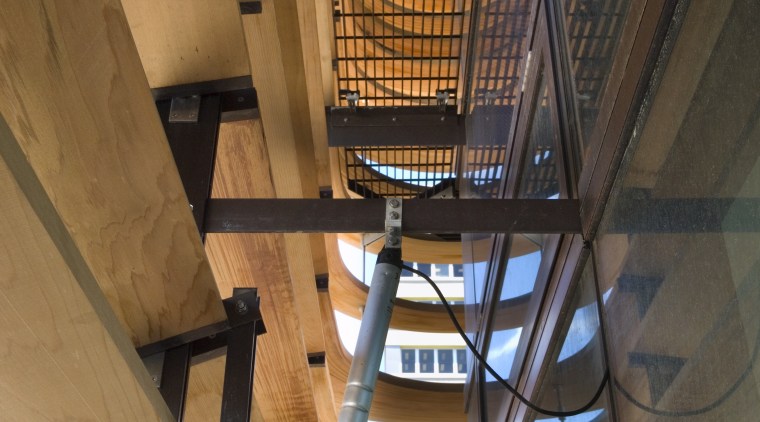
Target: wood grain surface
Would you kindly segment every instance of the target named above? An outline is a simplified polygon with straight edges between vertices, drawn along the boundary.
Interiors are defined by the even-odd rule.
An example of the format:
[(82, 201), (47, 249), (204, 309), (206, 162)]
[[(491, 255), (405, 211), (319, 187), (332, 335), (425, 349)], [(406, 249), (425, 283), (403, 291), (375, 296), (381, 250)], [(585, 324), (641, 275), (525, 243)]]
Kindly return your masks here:
[(116, 314), (134, 343), (138, 346), (225, 319), (219, 295), (194, 222), (119, 1), (101, 0), (87, 2), (40, 0), (20, 2), (2, 0), (0, 20), (0, 113), (5, 119), (16, 140), (0, 143), (3, 155), (17, 148), (41, 183)]
[(184, 0), (180, 2), (168, 0), (123, 0), (122, 3), (151, 88), (199, 82), (249, 75), (249, 68), (240, 20), (240, 10), (236, 0), (218, 0), (210, 2), (203, 0)]
[[(0, 215), (0, 233), (4, 239), (0, 246), (0, 415), (0, 419), (11, 421), (50, 420), (171, 420), (171, 414), (151, 381), (130, 340), (111, 309), (96, 280), (46, 193), (23, 158), (9, 153), (4, 147), (0, 159)], [(15, 140), (4, 120), (0, 116), (0, 145), (15, 144)]]
[[(299, 302), (291, 275), (289, 258), (284, 235), (270, 234), (208, 234), (206, 245), (222, 295), (230, 296), (234, 287), (258, 287), (261, 300), (261, 311), (268, 332), (259, 338), (255, 375), (255, 395), (262, 416), (266, 421), (318, 420), (307, 359), (304, 321), (311, 322), (310, 329), (317, 329), (317, 335), (322, 336), (321, 319), (317, 318), (316, 324), (308, 309), (315, 308), (318, 316), (318, 303)], [(274, 192), (266, 144), (260, 120), (252, 120), (221, 124), (212, 197), (274, 197)], [(309, 283), (316, 293), (314, 278)]]

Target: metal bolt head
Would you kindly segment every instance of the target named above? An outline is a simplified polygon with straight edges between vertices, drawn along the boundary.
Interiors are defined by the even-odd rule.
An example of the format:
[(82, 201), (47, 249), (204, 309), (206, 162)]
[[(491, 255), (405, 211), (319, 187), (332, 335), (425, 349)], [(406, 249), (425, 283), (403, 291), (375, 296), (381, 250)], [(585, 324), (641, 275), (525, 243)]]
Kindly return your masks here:
[(392, 121), (395, 122), (397, 121), (397, 117), (393, 116), (395, 117), (392, 117)]
[(445, 121), (445, 116), (443, 116), (439, 119), (442, 121)]
[(243, 301), (239, 299), (236, 303), (236, 309), (238, 314), (243, 315), (247, 313), (248, 312), (248, 308), (247, 304)]
[(344, 117), (343, 120), (344, 124), (346, 121), (347, 123), (349, 119), (346, 117)]
[(155, 382), (159, 381), (158, 380), (158, 377), (155, 375), (152, 376), (152, 381)]
[(244, 97), (240, 96), (238, 98), (237, 96), (237, 100), (238, 102), (242, 102), (246, 99)]
[(398, 199), (394, 198), (389, 201), (389, 205), (393, 208), (397, 208), (400, 206), (400, 202)]
[(389, 215), (391, 219), (395, 220), (399, 218), (400, 216), (398, 212), (394, 211), (391, 211)]
[(191, 211), (195, 209), (194, 208), (193, 204), (189, 204), (189, 206), (191, 210)]

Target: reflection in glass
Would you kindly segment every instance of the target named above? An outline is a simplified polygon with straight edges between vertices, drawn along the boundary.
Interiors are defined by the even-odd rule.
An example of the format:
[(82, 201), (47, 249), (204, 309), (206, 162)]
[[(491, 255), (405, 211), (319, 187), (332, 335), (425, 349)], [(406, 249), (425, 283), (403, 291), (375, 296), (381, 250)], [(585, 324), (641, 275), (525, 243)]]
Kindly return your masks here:
[[(576, 286), (565, 318), (561, 326), (559, 340), (548, 356), (550, 362), (544, 377), (539, 383), (538, 392), (535, 396), (539, 405), (546, 409), (560, 411), (576, 410), (586, 404), (596, 392), (605, 373), (604, 352), (600, 330), (599, 313), (592, 260), (588, 259)], [(584, 421), (598, 421), (607, 420), (607, 395), (603, 394), (590, 411), (576, 417), (571, 420)], [(527, 420), (544, 420), (541, 415), (531, 411)]]
[(656, 421), (754, 421), (760, 413), (760, 364), (760, 214), (756, 205), (760, 198), (760, 79), (756, 76), (760, 63), (758, 15), (760, 4), (754, 1), (691, 2), (656, 93), (646, 101), (652, 108), (636, 132), (607, 207), (595, 243), (599, 281), (602, 291), (614, 287), (605, 307), (616, 406), (625, 420)]
[(555, 140), (555, 128), (552, 120), (551, 103), (547, 82), (542, 70), (539, 79), (540, 83), (529, 134), (524, 156), (518, 198), (535, 199), (554, 199), (559, 197), (560, 187), (557, 162), (558, 156)]
[(602, 99), (606, 94), (608, 80), (618, 48), (621, 31), (631, 4), (631, 0), (562, 0), (565, 17), (565, 30), (567, 35), (568, 51), (576, 93), (577, 107), (581, 127), (582, 151), (588, 146), (588, 141), (596, 124)]
[[(510, 257), (507, 263), (499, 293), (499, 301), (495, 304), (491, 324), (492, 331), (489, 339), (486, 357), (489, 364), (506, 380), (514, 379), (522, 362), (516, 362), (531, 335), (531, 331), (523, 328), (533, 320), (536, 307), (542, 296), (542, 292), (536, 292), (537, 280), (541, 275), (542, 262), (545, 258), (552, 261), (553, 257), (545, 256), (545, 242), (550, 238), (546, 235), (526, 234), (524, 235), (513, 235), (510, 240)], [(490, 410), (489, 417), (497, 417), (505, 410), (501, 406), (508, 398), (508, 394), (500, 384), (487, 372), (485, 376), (487, 393), (486, 398), (487, 406)], [(540, 291), (545, 284), (541, 283)]]

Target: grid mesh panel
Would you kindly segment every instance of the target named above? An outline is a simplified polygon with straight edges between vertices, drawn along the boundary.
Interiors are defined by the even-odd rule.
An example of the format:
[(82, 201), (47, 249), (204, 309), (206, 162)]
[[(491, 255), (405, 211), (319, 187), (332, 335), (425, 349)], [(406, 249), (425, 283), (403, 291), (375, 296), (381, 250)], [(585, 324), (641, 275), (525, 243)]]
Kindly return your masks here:
[(346, 170), (345, 179), (350, 190), (365, 198), (399, 197), (404, 199), (427, 198), (443, 194), (449, 187), (453, 188), (457, 175), (458, 147), (353, 147), (344, 149), (343, 158)]
[[(480, 4), (475, 20), (477, 29), (473, 33), (469, 89), (468, 110), (473, 116), (470, 121), (474, 138), (479, 145), (468, 145), (468, 152), (464, 157), (464, 173), (462, 191), (467, 197), (495, 198), (499, 196), (500, 183), (504, 175), (508, 132), (511, 122), (513, 109), (520, 93), (520, 65), (525, 54), (523, 50), (529, 22), (531, 0), (484, 0)], [(478, 113), (487, 115), (481, 118), (473, 117)]]
[(477, 16), (478, 28), (474, 39), (470, 99), (470, 105), (515, 105), (519, 92), (519, 74), (520, 64), (524, 54), (522, 50), (529, 23), (531, 0), (487, 0), (482, 2)]
[(336, 0), (334, 27), (337, 57), (336, 61), (338, 96), (338, 105), (347, 106), (346, 92), (359, 92), (360, 98), (359, 106), (437, 105), (436, 92), (440, 90), (448, 91), (453, 101), (449, 101), (449, 105), (458, 103), (457, 93), (460, 74), (460, 57), (469, 1), (463, 2), (452, 0)]

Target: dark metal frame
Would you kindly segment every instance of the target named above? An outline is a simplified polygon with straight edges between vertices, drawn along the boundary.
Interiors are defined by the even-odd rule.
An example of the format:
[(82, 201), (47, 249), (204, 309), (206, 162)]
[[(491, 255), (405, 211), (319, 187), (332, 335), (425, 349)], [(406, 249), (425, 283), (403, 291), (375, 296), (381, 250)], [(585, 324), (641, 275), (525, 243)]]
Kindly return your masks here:
[[(191, 365), (227, 352), (221, 414), (221, 421), (245, 421), (250, 419), (256, 346), (256, 337), (266, 332), (261, 317), (256, 289), (243, 289), (235, 288), (231, 298), (223, 300), (228, 319), (137, 348), (138, 354), (146, 361), (163, 361), (161, 376), (153, 374), (163, 398), (178, 421), (183, 419), (189, 372)], [(250, 76), (235, 78), (154, 89), (154, 99), (200, 234), (203, 239), (207, 204), (211, 191), (219, 127), (220, 123), (258, 117), (257, 98)], [(171, 111), (173, 100), (193, 98), (198, 110), (187, 110), (190, 118), (185, 121), (174, 121)], [(260, 2), (241, 3), (241, 13), (260, 13)]]
[[(210, 199), (208, 205), (204, 231), (210, 233), (267, 233), (278, 232), (353, 233), (358, 232), (373, 233), (384, 232), (385, 199), (352, 200), (346, 199)], [(576, 200), (475, 199), (437, 200), (404, 200), (403, 232), (408, 234), (421, 233), (578, 233), (580, 229)]]
[(405, 106), (407, 107), (359, 107), (355, 109), (344, 107), (330, 107), (326, 109), (329, 136), (327, 144), (331, 147), (378, 146), (443, 146), (462, 145), (466, 143), (464, 118), (458, 115), (455, 106), (448, 106), (443, 110), (437, 107)]
[(255, 363), (256, 337), (266, 332), (259, 309), (259, 300), (255, 288), (235, 288), (232, 297), (222, 301), (229, 318), (214, 325), (140, 347), (136, 350), (143, 360), (163, 355), (163, 367), (158, 388), (172, 413), (178, 421), (182, 421), (183, 417), (189, 373), (193, 364), (199, 363), (223, 353), (226, 347), (226, 361), (224, 387), (222, 397), (221, 422), (248, 421), (250, 417), (253, 388), (253, 374)]
[[(153, 89), (153, 96), (176, 164), (197, 226), (203, 240), (205, 234), (203, 230), (207, 201), (210, 196), (214, 170), (219, 123), (254, 118), (258, 116), (258, 105), (257, 96), (250, 76), (240, 77)], [(172, 122), (170, 113), (172, 100), (186, 97), (201, 96), (196, 122)]]

